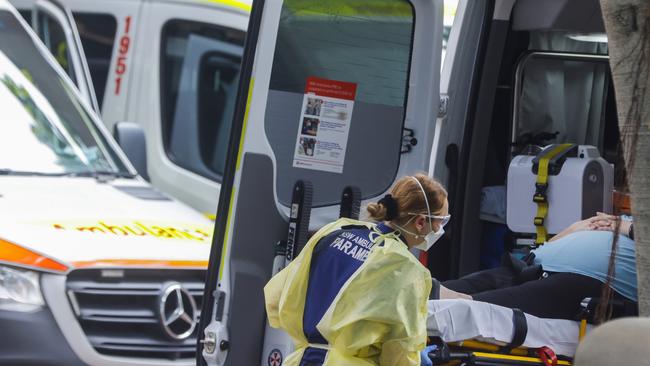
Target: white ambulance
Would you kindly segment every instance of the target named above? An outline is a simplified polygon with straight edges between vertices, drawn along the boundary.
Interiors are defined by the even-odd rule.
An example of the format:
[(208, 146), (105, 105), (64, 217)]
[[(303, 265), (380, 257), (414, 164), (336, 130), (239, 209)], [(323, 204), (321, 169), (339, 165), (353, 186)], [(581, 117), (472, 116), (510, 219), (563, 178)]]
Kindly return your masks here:
[[(240, 63), (251, 4), (251, 0), (58, 0), (55, 5), (38, 0), (10, 0), (25, 18), (33, 24), (38, 34), (70, 75), (82, 92), (103, 116), (104, 122), (111, 132), (118, 122), (131, 121), (143, 130), (146, 137), (146, 166), (136, 167), (154, 186), (210, 216), (214, 215), (222, 179), (239, 76)], [(78, 40), (58, 38), (39, 24), (42, 20), (32, 19), (34, 9), (45, 19), (63, 21), (67, 13), (74, 19), (70, 27), (61, 29), (71, 35), (78, 35)], [(84, 72), (84, 59), (78, 60), (65, 51), (76, 47), (85, 53), (88, 72)], [(133, 162), (145, 158), (129, 156)]]
[[(265, 327), (263, 288), (271, 276), (278, 242), (302, 246), (307, 233), (352, 211), (342, 206), (348, 186), (355, 186), (362, 202), (377, 201), (399, 177), (427, 170), (448, 188), (452, 219), (443, 238), (422, 258), (436, 278), (444, 280), (481, 269), (495, 241), (501, 245), (501, 253), (531, 238), (523, 236), (515, 241), (506, 237), (506, 187), (509, 165), (515, 156), (533, 159), (525, 149), (527, 145), (577, 144), (566, 161), (596, 160), (607, 168), (599, 153), (611, 163), (617, 163), (618, 128), (602, 18), (597, 0), (460, 0), (451, 30), (441, 75), (440, 64), (444, 18), (441, 0), (262, 0), (254, 2), (242, 67), (242, 83), (234, 113), (233, 134), (215, 226), (215, 244), (209, 265), (203, 313), (212, 315), (201, 319), (199, 365), (280, 365), (290, 352), (291, 344)], [(574, 221), (595, 214), (594, 208), (579, 204), (590, 183), (600, 198), (591, 202), (607, 206), (607, 184), (602, 175), (592, 174), (572, 186), (582, 189), (580, 194), (565, 195), (562, 203), (549, 195), (551, 211), (570, 206)], [(520, 169), (530, 180), (520, 186), (522, 194), (508, 203), (522, 203), (520, 221), (533, 230), (535, 181), (532, 164)], [(556, 233), (558, 214), (548, 214), (549, 233)], [(486, 194), (488, 187), (500, 187), (495, 195)], [(577, 145), (591, 145), (596, 149), (580, 149)]]
[[(196, 341), (196, 321), (199, 315), (212, 234), (212, 222), (196, 211), (155, 190), (139, 176), (87, 102), (29, 26), (9, 3), (2, 0), (0, 6), (0, 108), (4, 117), (0, 130), (0, 350), (0, 365), (194, 365)], [(142, 137), (126, 127), (118, 135), (123, 146), (134, 149), (142, 148)], [(56, 31), (56, 23), (44, 21), (45, 29)]]

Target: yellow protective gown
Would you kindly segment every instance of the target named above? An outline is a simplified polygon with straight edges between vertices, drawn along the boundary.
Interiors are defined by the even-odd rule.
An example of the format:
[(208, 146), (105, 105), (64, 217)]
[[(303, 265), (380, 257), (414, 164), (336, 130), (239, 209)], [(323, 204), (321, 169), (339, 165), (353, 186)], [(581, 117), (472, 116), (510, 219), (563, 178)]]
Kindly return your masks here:
[[(317, 329), (328, 342), (324, 365), (338, 366), (349, 365), (389, 365), (393, 366), (420, 365), (420, 352), (426, 345), (426, 329), (427, 301), (431, 288), (431, 277), (429, 272), (413, 255), (394, 232), (378, 236), (377, 243), (383, 240), (383, 245), (374, 245), (365, 261), (343, 286), (318, 324)], [(310, 346), (323, 349), (323, 345), (309, 345), (303, 330), (303, 318), (310, 271), (310, 263), (313, 249), (321, 238), (345, 225), (362, 225), (372, 228), (373, 224), (347, 219), (341, 219), (324, 227), (313, 236), (296, 259), (270, 280), (264, 288), (267, 314), (270, 326), (284, 329), (294, 340), (296, 350), (284, 362), (285, 366), (299, 366), (304, 350)]]

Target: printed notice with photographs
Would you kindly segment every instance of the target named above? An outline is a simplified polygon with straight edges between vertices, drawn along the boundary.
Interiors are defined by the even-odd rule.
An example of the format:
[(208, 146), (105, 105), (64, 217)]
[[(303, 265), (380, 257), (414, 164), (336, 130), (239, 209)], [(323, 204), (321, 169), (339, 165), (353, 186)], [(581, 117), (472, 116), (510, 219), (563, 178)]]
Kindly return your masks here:
[(307, 80), (300, 119), (298, 124), (299, 128), (293, 162), (293, 167), (324, 171), (336, 173), (343, 173), (344, 161), (357, 85), (354, 83), (323, 79), (311, 76)]

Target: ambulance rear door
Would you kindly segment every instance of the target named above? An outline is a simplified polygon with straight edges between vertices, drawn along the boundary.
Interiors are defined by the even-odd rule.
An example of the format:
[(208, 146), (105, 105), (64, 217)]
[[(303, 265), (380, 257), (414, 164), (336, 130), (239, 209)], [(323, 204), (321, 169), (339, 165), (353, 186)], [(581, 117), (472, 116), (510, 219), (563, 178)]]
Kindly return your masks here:
[(56, 0), (37, 0), (34, 4), (31, 17), (32, 27), (43, 42), (63, 68), (72, 81), (78, 88), (84, 100), (98, 113), (100, 112), (97, 102), (89, 70), (77, 29), (71, 11)]
[(275, 351), (263, 356), (265, 319), (263, 288), (271, 276), (276, 243), (286, 238), (294, 183), (307, 180), (312, 186), (310, 232), (338, 218), (342, 192), (348, 185), (357, 187), (364, 202), (375, 200), (386, 192), (399, 176), (428, 170), (439, 107), (439, 87), (443, 24), (442, 0), (255, 0), (251, 14), (219, 203), (199, 328), (198, 365), (279, 365), (287, 355)]

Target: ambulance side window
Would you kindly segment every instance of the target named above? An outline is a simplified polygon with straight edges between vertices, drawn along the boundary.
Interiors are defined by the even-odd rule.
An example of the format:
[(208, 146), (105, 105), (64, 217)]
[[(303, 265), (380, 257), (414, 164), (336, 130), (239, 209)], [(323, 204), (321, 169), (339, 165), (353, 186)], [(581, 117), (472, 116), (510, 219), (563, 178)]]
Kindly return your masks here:
[(573, 143), (593, 145), (603, 152), (607, 109), (608, 88), (610, 83), (606, 35), (590, 34), (584, 35), (561, 32), (534, 31), (529, 35), (529, 54), (520, 60), (518, 66), (520, 91), (516, 97), (516, 119), (513, 132), (514, 142), (519, 150), (529, 144), (542, 145), (553, 143)]
[(584, 61), (558, 58), (554, 59), (532, 56), (524, 66), (521, 92), (519, 103), (517, 134), (517, 141), (521, 146), (527, 142), (538, 145), (553, 143), (574, 143), (592, 145), (603, 149), (605, 104), (609, 79), (609, 69), (607, 61)]
[(101, 108), (103, 104), (103, 99), (106, 86), (111, 63), (111, 59), (116, 36), (117, 22), (116, 18), (109, 14), (73, 12), (75, 21), (84, 50), (99, 106)]
[(40, 32), (39, 36), (45, 45), (50, 51), (58, 62), (68, 75), (74, 84), (77, 84), (77, 82), (65, 32), (60, 23), (49, 15), (43, 12), (39, 12), (37, 17), (38, 25)]
[(162, 130), (164, 144), (167, 156), (179, 166), (215, 181), (220, 181), (224, 171), (226, 154), (235, 102), (245, 33), (240, 31), (214, 25), (182, 20), (171, 20), (163, 28), (161, 52), (161, 86)]

